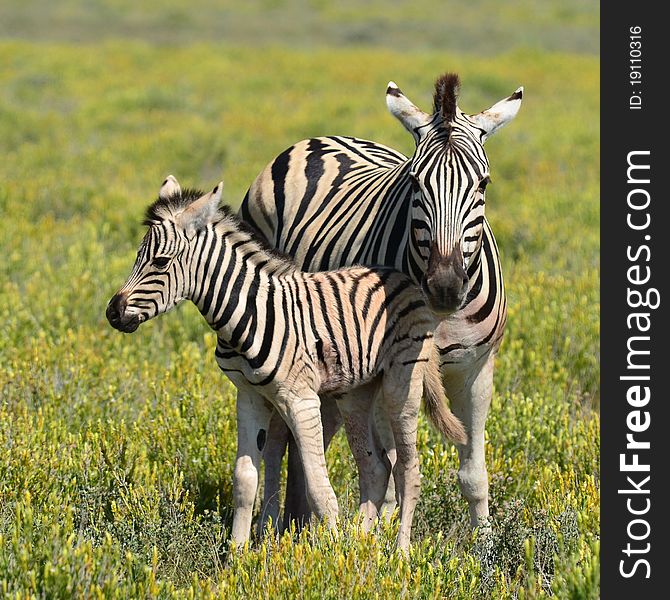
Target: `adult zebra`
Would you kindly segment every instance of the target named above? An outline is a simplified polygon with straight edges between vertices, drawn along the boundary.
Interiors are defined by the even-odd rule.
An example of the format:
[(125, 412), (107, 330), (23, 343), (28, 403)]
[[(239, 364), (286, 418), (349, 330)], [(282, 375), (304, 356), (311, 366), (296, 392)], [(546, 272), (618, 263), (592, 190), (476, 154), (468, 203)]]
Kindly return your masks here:
[[(523, 88), (478, 114), (467, 115), (457, 106), (458, 75), (446, 73), (435, 82), (434, 111), (429, 115), (418, 108), (390, 81), (386, 95), (387, 107), (413, 136), (417, 147), (410, 158), (377, 143), (348, 137), (322, 137), (298, 142), (276, 157), (260, 174), (249, 189), (240, 209), (241, 217), (281, 251), (291, 255), (302, 270), (318, 271), (354, 264), (394, 266), (421, 285), (434, 312), (442, 318), (435, 336), (441, 355), (443, 382), (453, 410), (465, 424), (470, 439), (467, 445), (459, 448), (459, 484), (468, 502), (472, 526), (485, 526), (488, 522), (488, 484), (484, 448), (485, 423), (491, 399), (494, 359), (503, 335), (506, 318), (506, 301), (497, 245), (484, 213), (486, 185), (490, 183), (489, 164), (483, 145), (492, 134), (516, 116), (521, 104)], [(306, 518), (302, 478), (294, 447), (289, 448), (289, 476), (284, 523), (291, 518)], [(281, 457), (288, 434), (282, 423), (274, 419), (269, 436)], [(339, 424), (333, 407), (323, 406), (325, 445)], [(268, 447), (267, 457), (275, 463), (267, 471), (271, 489), (276, 485), (277, 460)]]

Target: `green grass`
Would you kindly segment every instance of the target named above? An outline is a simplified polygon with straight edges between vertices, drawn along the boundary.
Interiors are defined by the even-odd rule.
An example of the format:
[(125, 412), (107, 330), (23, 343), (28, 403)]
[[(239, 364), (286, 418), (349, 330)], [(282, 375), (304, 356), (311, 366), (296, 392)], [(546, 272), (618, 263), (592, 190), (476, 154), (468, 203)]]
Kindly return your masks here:
[(48, 41), (96, 42), (101, 39), (138, 38), (158, 44), (188, 44), (195, 40), (255, 47), (279, 43), (308, 48), (325, 45), (340, 47), (354, 45), (394, 48), (404, 51), (411, 49), (466, 50), (488, 56), (519, 46), (542, 50), (583, 52), (595, 55), (599, 50), (599, 4), (590, 0), (545, 0), (538, 2), (519, 0), (502, 3), (491, 0), (469, 0), (465, 2), (441, 2), (434, 0), (337, 0), (249, 0), (242, 2), (231, 0), (146, 0), (139, 2), (127, 0), (4, 0), (0, 7), (0, 38), (25, 39), (39, 42)]
[[(6, 41), (0, 44), (0, 395), (0, 593), (8, 597), (293, 597), (522, 598), (594, 598), (598, 596), (599, 513), (598, 62), (594, 57), (527, 49), (484, 57), (440, 51), (398, 52), (383, 48), (297, 49), (232, 46), (209, 41), (181, 47), (158, 47), (130, 41), (79, 45)], [(292, 539), (258, 541), (238, 555), (226, 553), (232, 501), (232, 466), (235, 449), (234, 390), (214, 365), (214, 336), (191, 305), (147, 324), (130, 337), (111, 330), (104, 317), (105, 303), (128, 274), (142, 233), (141, 216), (166, 174), (174, 173), (183, 184), (207, 187), (225, 178), (227, 202), (237, 206), (251, 180), (270, 159), (290, 144), (309, 135), (346, 134), (371, 138), (410, 153), (412, 139), (384, 109), (385, 83), (393, 78), (418, 105), (429, 107), (433, 79), (444, 70), (459, 70), (463, 83), (461, 108), (475, 113), (525, 84), (524, 104), (516, 121), (486, 144), (493, 171), (486, 210), (499, 242), (510, 303), (509, 327), (498, 361), (487, 443), (494, 531), (489, 539), (477, 539), (468, 532), (466, 508), (455, 479), (456, 454), (422, 422), (419, 441), (424, 481), (409, 562), (393, 553), (393, 525), (369, 537), (345, 526), (336, 540), (316, 527)], [(353, 515), (357, 488), (353, 462), (340, 435), (328, 455), (329, 469), (344, 515)]]

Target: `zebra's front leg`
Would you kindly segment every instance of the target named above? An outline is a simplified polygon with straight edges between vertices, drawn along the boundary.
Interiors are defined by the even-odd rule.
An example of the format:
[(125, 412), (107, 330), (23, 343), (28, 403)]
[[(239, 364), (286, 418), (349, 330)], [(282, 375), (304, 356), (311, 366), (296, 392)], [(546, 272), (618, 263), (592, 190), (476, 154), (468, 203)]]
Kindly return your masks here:
[(234, 513), (232, 531), (232, 540), (238, 544), (243, 544), (249, 539), (255, 498), (258, 486), (258, 473), (261, 457), (261, 449), (258, 441), (262, 431), (266, 433), (272, 412), (271, 408), (262, 396), (252, 391), (242, 388), (238, 389), (237, 406), (238, 447), (234, 472), (233, 487)]
[(320, 520), (325, 520), (332, 530), (336, 527), (338, 512), (337, 500), (329, 480), (326, 466), (322, 423), (319, 396), (314, 392), (310, 390), (300, 393), (286, 393), (277, 399), (276, 406), (292, 433), (301, 459), (304, 474), (307, 500), (312, 511)]
[[(293, 521), (299, 529), (310, 520), (311, 513), (306, 493), (306, 486), (301, 457), (294, 439), (287, 426), (283, 424), (289, 437), (288, 448), (288, 461), (285, 504), (284, 508), (283, 529), (289, 529)], [(342, 424), (342, 418), (336, 403), (333, 399), (325, 398), (321, 404), (321, 416), (323, 431), (323, 443), (326, 451), (333, 437)]]
[(490, 528), (488, 498), (489, 485), (485, 457), (485, 427), (492, 396), (495, 352), (491, 352), (480, 359), (475, 368), (470, 364), (461, 364), (447, 365), (442, 370), (444, 378), (445, 391), (450, 402), (452, 410), (462, 421), (468, 434), (467, 445), (458, 447), (459, 461), (458, 479), (463, 494), (468, 502), (471, 526), (486, 531)]

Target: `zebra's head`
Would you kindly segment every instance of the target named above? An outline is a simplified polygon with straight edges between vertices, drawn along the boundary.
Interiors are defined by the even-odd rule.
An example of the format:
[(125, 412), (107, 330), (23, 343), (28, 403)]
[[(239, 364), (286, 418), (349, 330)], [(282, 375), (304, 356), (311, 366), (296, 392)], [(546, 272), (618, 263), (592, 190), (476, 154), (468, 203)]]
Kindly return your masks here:
[(177, 180), (171, 174), (161, 185), (158, 200), (149, 207), (144, 224), (149, 228), (142, 241), (131, 273), (125, 284), (109, 301), (106, 312), (107, 319), (114, 328), (127, 333), (135, 331), (141, 323), (168, 311), (181, 301), (190, 297), (192, 280), (190, 266), (198, 233), (212, 221), (218, 211), (222, 193), (223, 183), (219, 183), (210, 193), (204, 193), (188, 189), (182, 190)]
[(478, 114), (465, 115), (456, 104), (460, 78), (454, 74), (445, 74), (436, 80), (433, 114), (425, 113), (415, 106), (393, 82), (389, 83), (386, 99), (389, 110), (415, 138), (416, 148), (407, 170), (412, 197), (410, 254), (409, 259), (423, 274), (421, 285), (430, 306), (436, 313), (448, 315), (461, 308), (469, 288), (469, 282), (479, 265), (485, 206), (485, 188), (490, 181), (489, 164), (483, 145), (490, 136), (515, 117), (521, 105), (523, 88), (518, 88), (513, 94)]

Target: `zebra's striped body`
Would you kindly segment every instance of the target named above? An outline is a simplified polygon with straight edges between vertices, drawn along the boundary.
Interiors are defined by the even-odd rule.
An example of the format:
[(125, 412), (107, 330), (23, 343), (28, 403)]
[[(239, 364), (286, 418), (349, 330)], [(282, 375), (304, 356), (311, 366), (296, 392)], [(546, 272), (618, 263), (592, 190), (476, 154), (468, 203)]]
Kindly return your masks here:
[[(427, 269), (429, 246), (410, 234), (412, 227), (412, 205), (415, 200), (409, 175), (411, 160), (391, 149), (365, 140), (343, 137), (325, 137), (301, 141), (285, 151), (259, 175), (245, 198), (239, 215), (280, 251), (290, 255), (303, 271), (320, 271), (350, 265), (384, 265), (408, 274), (416, 284), (420, 285)], [(481, 224), (481, 243), (470, 249), (469, 292), (458, 311), (445, 318), (440, 343), (442, 364), (460, 362), (487, 353), (501, 342), (506, 318), (506, 300), (497, 245), (488, 222), (482, 213)], [(437, 139), (433, 142), (440, 147), (429, 152), (443, 151), (444, 140)], [(310, 177), (321, 174), (311, 182)]]
[(384, 403), (398, 448), (397, 478), (401, 483), (401, 527), (398, 544), (406, 549), (419, 487), (416, 429), (419, 406), (425, 386), (429, 410), (445, 435), (463, 444), (466, 440), (462, 425), (447, 408), (439, 380), (439, 362), (432, 343), (434, 318), (416, 287), (407, 276), (394, 270), (353, 267), (333, 272), (303, 273), (290, 261), (272, 252), (227, 210), (219, 209), (222, 183), (209, 194), (181, 190), (174, 179), (167, 178), (161, 197), (148, 211), (148, 229), (129, 280), (113, 298), (107, 312), (111, 324), (123, 331), (134, 331), (140, 323), (172, 308), (183, 298), (193, 301), (217, 335), (216, 361), (238, 388), (238, 456), (235, 473), (236, 512), (232, 537), (240, 543), (248, 538), (251, 512), (256, 491), (258, 463), (273, 406), (292, 431), (300, 448), (311, 507), (320, 518), (328, 517), (332, 526), (337, 516), (337, 503), (325, 469), (319, 394), (353, 393), (340, 401), (350, 442), (361, 473), (361, 504), (370, 525), (379, 510), (389, 476), (369, 428), (371, 398), (360, 390), (375, 380), (384, 388)]
[[(488, 160), (482, 146), (486, 138), (516, 115), (521, 102), (522, 88), (484, 112), (467, 116), (456, 105), (457, 76), (447, 74), (436, 81), (435, 110), (431, 115), (418, 110), (392, 82), (386, 92), (389, 109), (413, 135), (417, 145), (412, 158), (376, 143), (348, 137), (324, 137), (302, 141), (284, 151), (262, 171), (250, 188), (239, 211), (242, 218), (265, 237), (272, 246), (292, 256), (303, 270), (324, 270), (354, 264), (391, 266), (408, 274), (413, 281), (422, 286), (432, 310), (442, 318), (434, 336), (440, 352), (445, 388), (454, 408), (469, 429), (471, 443), (460, 451), (459, 481), (470, 506), (472, 525), (484, 525), (488, 517), (488, 485), (484, 456), (484, 426), (491, 395), (493, 360), (503, 335), (506, 319), (506, 300), (497, 245), (484, 213), (484, 189), (490, 180)], [(290, 458), (285, 524), (291, 516), (301, 519), (306, 508), (301, 500), (299, 470)], [(270, 440), (276, 440), (281, 454), (286, 435), (277, 421), (271, 431)], [(336, 429), (324, 413), (324, 427), (331, 432)]]

